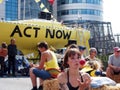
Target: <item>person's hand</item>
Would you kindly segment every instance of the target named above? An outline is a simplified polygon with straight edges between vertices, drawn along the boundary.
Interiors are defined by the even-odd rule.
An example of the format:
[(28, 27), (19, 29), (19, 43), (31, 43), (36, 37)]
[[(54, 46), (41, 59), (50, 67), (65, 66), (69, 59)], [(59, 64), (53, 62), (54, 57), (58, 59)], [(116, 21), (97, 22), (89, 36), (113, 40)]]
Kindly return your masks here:
[(77, 79), (77, 80), (79, 84), (79, 88), (80, 86), (79, 90), (86, 90), (84, 89), (89, 88), (91, 80), (89, 79), (83, 81), (83, 82), (79, 79)]
[(33, 67), (35, 65), (32, 63), (30, 63), (30, 67)]
[(118, 68), (115, 66), (113, 66), (113, 69), (116, 70)]
[(120, 71), (120, 67), (116, 67), (116, 69), (115, 70), (119, 72)]

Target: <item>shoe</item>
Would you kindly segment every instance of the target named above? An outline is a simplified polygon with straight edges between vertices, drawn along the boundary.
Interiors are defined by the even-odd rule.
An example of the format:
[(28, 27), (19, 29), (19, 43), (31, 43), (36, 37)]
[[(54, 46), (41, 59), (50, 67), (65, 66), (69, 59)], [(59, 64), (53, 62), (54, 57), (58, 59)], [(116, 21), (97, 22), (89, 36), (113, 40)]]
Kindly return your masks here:
[(33, 87), (31, 90), (38, 90), (37, 87)]
[(43, 86), (38, 86), (40, 87), (36, 90), (43, 90)]

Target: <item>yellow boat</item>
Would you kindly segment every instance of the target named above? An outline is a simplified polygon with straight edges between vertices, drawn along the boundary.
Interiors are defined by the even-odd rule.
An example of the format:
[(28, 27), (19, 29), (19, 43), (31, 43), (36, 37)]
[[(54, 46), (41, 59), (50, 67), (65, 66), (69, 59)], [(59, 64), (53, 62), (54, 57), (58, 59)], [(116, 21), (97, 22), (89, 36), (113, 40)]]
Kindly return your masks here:
[(37, 56), (38, 51), (36, 46), (38, 42), (43, 41), (47, 41), (50, 47), (54, 47), (56, 49), (60, 48), (64, 48), (66, 44), (67, 44), (69, 40), (75, 40), (77, 43), (77, 45), (83, 45), (87, 47), (86, 53), (87, 55), (89, 47), (89, 43), (88, 41), (90, 37), (90, 33), (89, 31), (82, 28), (74, 28), (68, 27), (64, 25), (59, 22), (53, 20), (35, 19), (30, 19), (32, 20), (27, 20), (9, 21), (0, 21), (0, 43), (5, 42), (8, 44), (10, 43), (10, 39), (13, 38), (17, 39), (16, 40), (17, 48), (21, 51), (22, 51), (24, 55), (29, 56), (28, 58), (33, 58)]

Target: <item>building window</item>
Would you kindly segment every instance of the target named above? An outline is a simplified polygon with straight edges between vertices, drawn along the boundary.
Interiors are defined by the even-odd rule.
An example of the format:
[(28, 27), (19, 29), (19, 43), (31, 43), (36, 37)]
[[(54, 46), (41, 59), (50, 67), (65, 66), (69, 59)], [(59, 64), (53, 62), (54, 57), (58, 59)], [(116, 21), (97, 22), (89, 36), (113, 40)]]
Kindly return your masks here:
[(92, 9), (78, 9), (80, 10), (76, 9), (69, 9), (71, 10), (66, 10), (58, 11), (58, 16), (65, 15), (67, 15), (78, 14), (78, 13), (81, 14), (91, 15), (102, 16), (102, 14), (103, 12), (98, 10)]

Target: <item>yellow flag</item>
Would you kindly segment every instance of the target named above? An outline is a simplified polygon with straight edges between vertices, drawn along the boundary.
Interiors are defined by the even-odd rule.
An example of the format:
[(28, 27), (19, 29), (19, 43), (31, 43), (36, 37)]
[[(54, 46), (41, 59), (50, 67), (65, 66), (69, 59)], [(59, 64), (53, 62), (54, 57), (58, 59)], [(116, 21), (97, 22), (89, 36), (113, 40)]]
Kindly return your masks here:
[(0, 0), (0, 3), (4, 2), (2, 1), (4, 0)]
[(49, 12), (48, 9), (45, 8), (43, 11), (45, 12)]
[(45, 7), (43, 3), (41, 3), (40, 6), (41, 9)]
[(35, 2), (40, 2), (42, 0), (35, 0)]

